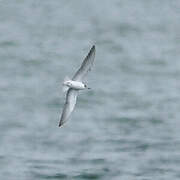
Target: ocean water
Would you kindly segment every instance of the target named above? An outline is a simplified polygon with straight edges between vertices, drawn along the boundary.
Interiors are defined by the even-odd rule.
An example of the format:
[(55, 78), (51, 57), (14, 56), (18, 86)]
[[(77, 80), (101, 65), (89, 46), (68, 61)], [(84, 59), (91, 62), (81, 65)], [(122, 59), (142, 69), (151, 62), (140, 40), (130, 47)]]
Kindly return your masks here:
[[(54, 0), (50, 1), (30, 0), (0, 0), (0, 180), (55, 180), (59, 179), (66, 180), (82, 179), (115, 180), (180, 180), (180, 174), (180, 31), (180, 2), (176, 0), (153, 0), (149, 1), (141, 0), (105, 0), (77, 1)], [(88, 86), (92, 87), (92, 90), (81, 92), (75, 110), (70, 119), (62, 129), (58, 127), (59, 120), (65, 99), (60, 86), (65, 76), (72, 77), (93, 44), (96, 44), (96, 55), (94, 67), (88, 75)]]

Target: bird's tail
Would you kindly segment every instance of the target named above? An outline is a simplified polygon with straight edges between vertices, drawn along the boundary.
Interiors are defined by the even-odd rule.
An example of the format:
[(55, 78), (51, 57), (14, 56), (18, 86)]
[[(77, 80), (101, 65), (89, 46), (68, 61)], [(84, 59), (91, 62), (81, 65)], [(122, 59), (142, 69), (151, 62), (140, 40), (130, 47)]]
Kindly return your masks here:
[(68, 81), (69, 80), (71, 79), (67, 76), (66, 75), (64, 79), (62, 89), (63, 93), (67, 92), (69, 88), (68, 86), (64, 84), (64, 82)]

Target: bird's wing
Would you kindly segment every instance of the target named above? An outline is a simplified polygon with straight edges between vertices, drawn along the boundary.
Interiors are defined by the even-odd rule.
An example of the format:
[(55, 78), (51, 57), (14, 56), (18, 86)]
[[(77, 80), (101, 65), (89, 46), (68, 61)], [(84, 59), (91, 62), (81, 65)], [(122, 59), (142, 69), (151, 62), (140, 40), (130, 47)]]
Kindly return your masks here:
[(67, 91), (66, 97), (66, 101), (62, 112), (61, 118), (59, 123), (59, 127), (63, 125), (69, 118), (71, 114), (74, 109), (75, 106), (78, 93), (78, 91), (71, 88)]
[(95, 55), (95, 46), (93, 45), (88, 54), (84, 60), (81, 66), (75, 74), (73, 78), (72, 79), (72, 80), (77, 81), (82, 81), (82, 80), (88, 72), (89, 71), (90, 71), (94, 61)]

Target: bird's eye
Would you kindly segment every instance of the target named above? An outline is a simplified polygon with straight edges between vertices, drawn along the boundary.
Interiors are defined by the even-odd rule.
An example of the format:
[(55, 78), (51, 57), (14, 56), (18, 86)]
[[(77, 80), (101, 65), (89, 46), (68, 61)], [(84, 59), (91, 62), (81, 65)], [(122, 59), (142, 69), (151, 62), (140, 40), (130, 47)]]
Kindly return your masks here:
[(85, 85), (84, 83), (84, 87), (87, 87), (86, 83)]

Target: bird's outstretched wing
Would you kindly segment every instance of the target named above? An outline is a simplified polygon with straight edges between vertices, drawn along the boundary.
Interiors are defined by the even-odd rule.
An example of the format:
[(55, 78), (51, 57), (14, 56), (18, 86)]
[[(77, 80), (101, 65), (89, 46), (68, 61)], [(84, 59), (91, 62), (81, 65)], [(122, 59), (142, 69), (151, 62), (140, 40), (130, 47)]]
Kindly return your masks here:
[(63, 110), (59, 124), (59, 127), (63, 125), (69, 118), (71, 114), (74, 109), (75, 106), (78, 93), (78, 91), (71, 88), (67, 91), (66, 98), (66, 100)]
[(72, 79), (72, 80), (77, 81), (82, 81), (82, 80), (88, 72), (89, 71), (90, 71), (94, 61), (95, 55), (95, 46), (93, 45), (88, 54), (84, 60), (81, 66), (78, 71), (77, 71)]

